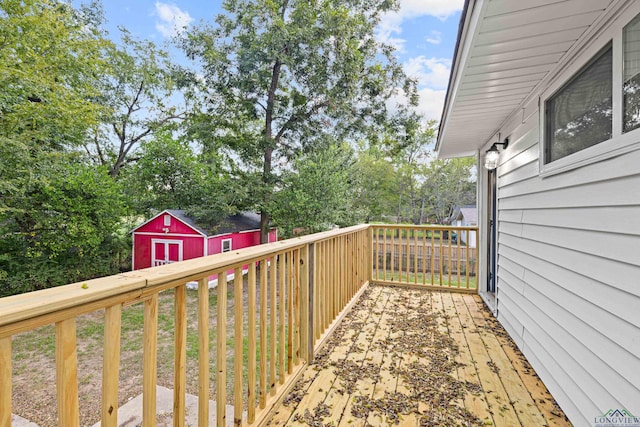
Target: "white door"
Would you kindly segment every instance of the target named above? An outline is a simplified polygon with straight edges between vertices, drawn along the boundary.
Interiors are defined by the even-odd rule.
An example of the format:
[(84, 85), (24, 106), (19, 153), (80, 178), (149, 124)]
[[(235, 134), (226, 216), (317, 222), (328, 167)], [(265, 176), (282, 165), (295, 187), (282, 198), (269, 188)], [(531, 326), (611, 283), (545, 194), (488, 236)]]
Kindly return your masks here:
[(182, 241), (178, 240), (152, 239), (152, 266), (157, 266), (177, 262), (183, 260), (183, 250)]

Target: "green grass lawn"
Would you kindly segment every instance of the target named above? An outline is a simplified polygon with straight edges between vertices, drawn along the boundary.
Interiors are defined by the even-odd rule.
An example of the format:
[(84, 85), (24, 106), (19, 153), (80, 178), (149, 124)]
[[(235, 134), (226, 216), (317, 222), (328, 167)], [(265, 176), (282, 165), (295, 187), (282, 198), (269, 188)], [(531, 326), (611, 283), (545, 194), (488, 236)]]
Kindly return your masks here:
[[(440, 286), (440, 274), (434, 272), (433, 276), (429, 271), (425, 274), (421, 272), (415, 274), (411, 272), (407, 275), (406, 271), (401, 273), (397, 271), (393, 272), (389, 271), (383, 272), (381, 271), (379, 276), (376, 276), (374, 271), (374, 280), (394, 281), (394, 282), (414, 284), (422, 284)], [(442, 275), (442, 287), (467, 288), (467, 280), (464, 274), (460, 273), (460, 281), (458, 281), (458, 275), (453, 273), (451, 275), (445, 274)], [(477, 289), (477, 278), (474, 276), (469, 276), (468, 289)]]

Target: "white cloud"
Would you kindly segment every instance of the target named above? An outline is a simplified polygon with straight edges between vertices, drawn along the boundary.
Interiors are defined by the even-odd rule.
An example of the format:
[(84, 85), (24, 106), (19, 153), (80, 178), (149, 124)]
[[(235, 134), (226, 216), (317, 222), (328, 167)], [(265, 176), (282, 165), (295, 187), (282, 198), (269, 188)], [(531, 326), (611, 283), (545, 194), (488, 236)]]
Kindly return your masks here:
[[(427, 58), (423, 56), (408, 59), (403, 65), (406, 73), (417, 80), (418, 86), (419, 103), (416, 109), (426, 120), (440, 120), (448, 83), (451, 64), (451, 60), (440, 58)], [(396, 110), (400, 104), (407, 105), (407, 100), (400, 90), (398, 93), (387, 102), (387, 107), (392, 111)]]
[(401, 38), (394, 37), (393, 34), (400, 34), (402, 31), (401, 22), (402, 24), (402, 19), (398, 13), (392, 12), (384, 16), (378, 26), (376, 36), (377, 40), (381, 43), (389, 44), (395, 48), (398, 52), (403, 53), (405, 40)]
[(382, 17), (381, 21), (378, 27), (377, 37), (378, 41), (393, 45), (400, 53), (404, 52), (404, 46), (405, 40), (396, 36), (402, 33), (402, 24), (404, 20), (422, 16), (433, 16), (443, 21), (456, 12), (462, 9), (464, 0), (400, 0), (400, 10), (391, 12)]
[[(436, 90), (429, 88), (423, 88), (418, 91), (419, 98), (419, 102), (415, 110), (424, 117), (425, 121), (432, 120), (440, 120), (446, 94), (446, 90)], [(407, 105), (407, 99), (401, 91), (398, 91), (398, 93), (387, 100), (386, 105), (390, 111), (396, 111), (400, 105)]]
[(435, 90), (428, 88), (419, 89), (419, 98), (420, 96), (419, 104), (417, 108), (418, 112), (420, 113), (428, 120), (434, 119), (439, 121), (441, 119), (442, 111), (446, 94), (446, 90)]
[(193, 19), (187, 11), (182, 11), (179, 7), (174, 4), (156, 2), (155, 7), (156, 13), (160, 21), (156, 23), (156, 28), (164, 37), (172, 37), (180, 34), (193, 20)]
[(436, 45), (440, 44), (442, 40), (441, 36), (442, 34), (441, 32), (433, 30), (434, 31), (431, 31), (430, 35), (425, 37), (425, 41), (428, 43)]
[(410, 18), (423, 15), (429, 15), (434, 16), (442, 20), (446, 20), (449, 16), (462, 9), (464, 1), (462, 0), (401, 0), (399, 13), (406, 18)]
[(404, 64), (404, 69), (408, 76), (416, 79), (419, 87), (429, 87), (435, 89), (446, 89), (449, 79), (451, 64), (451, 60), (444, 58), (427, 58), (424, 56), (418, 56), (407, 60)]

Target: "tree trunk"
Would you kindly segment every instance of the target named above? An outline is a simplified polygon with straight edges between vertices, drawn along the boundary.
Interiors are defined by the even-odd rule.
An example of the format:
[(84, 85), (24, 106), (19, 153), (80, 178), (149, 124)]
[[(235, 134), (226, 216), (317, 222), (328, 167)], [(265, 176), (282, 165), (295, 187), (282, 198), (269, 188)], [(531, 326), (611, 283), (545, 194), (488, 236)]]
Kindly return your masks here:
[(268, 243), (268, 237), (269, 229), (270, 217), (269, 213), (263, 210), (261, 213), (260, 222), (260, 240), (261, 244), (266, 243)]
[(273, 137), (273, 113), (275, 105), (275, 94), (278, 88), (279, 76), (282, 64), (277, 57), (272, 70), (271, 82), (268, 94), (265, 115), (265, 134), (264, 134), (266, 145), (264, 149), (264, 159), (262, 179), (265, 191), (263, 195), (261, 217), (261, 229), (260, 236), (261, 244), (268, 243), (268, 236), (270, 215), (267, 209), (273, 189), (272, 168), (272, 158), (273, 152), (278, 143)]
[(262, 180), (265, 187), (265, 191), (263, 194), (262, 206), (260, 222), (260, 244), (268, 243), (268, 239), (270, 215), (266, 208), (270, 200), (272, 188), (271, 176), (272, 160), (273, 149), (269, 147), (264, 149), (264, 159)]

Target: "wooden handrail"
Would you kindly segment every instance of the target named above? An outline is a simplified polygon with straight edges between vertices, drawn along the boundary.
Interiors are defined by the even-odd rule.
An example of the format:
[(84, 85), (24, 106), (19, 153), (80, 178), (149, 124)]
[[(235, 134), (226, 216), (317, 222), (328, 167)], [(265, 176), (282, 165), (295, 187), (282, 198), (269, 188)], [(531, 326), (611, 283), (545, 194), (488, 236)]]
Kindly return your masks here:
[(12, 296), (0, 298), (0, 337), (4, 336), (2, 326), (70, 308), (94, 302), (98, 304), (89, 308), (92, 311), (112, 305), (98, 303), (106, 298), (123, 295), (126, 300), (133, 300), (128, 292), (139, 291), (141, 295), (146, 287), (149, 294), (157, 292), (157, 288), (150, 290), (148, 288), (160, 287), (169, 288), (185, 283), (214, 271), (246, 264), (249, 259), (260, 258), (307, 244), (320, 242), (344, 234), (367, 229), (369, 225), (360, 225), (314, 234), (233, 251), (130, 272)]
[(407, 224), (394, 224), (383, 223), (379, 224), (370, 224), (371, 227), (378, 228), (396, 229), (423, 230), (451, 230), (449, 229), (458, 230), (476, 230), (479, 228), (476, 226), (458, 226), (431, 224), (423, 224), (419, 225)]

